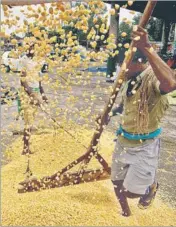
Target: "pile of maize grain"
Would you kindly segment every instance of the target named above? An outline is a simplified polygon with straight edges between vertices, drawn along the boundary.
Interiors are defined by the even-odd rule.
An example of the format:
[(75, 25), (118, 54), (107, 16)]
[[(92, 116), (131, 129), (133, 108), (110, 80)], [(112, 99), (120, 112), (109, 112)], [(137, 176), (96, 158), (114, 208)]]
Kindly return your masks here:
[[(110, 180), (81, 184), (76, 186), (72, 186), (21, 194), (17, 194), (18, 183), (24, 179), (24, 173), (26, 169), (27, 162), (27, 158), (21, 155), (22, 147), (22, 141), (20, 137), (13, 145), (7, 149), (6, 158), (10, 160), (8, 164), (2, 167), (2, 199), (1, 203), (2, 221), (2, 226), (174, 226), (176, 223), (176, 211), (161, 201), (158, 196), (153, 205), (149, 210), (139, 210), (137, 207), (137, 200), (131, 200), (130, 204), (133, 215), (128, 218), (120, 216), (120, 208), (116, 200)], [(60, 131), (54, 134), (33, 135), (31, 146), (34, 153), (31, 157), (30, 162), (30, 166), (33, 173), (36, 177), (40, 177), (52, 174), (60, 169), (78, 157), (85, 152), (85, 148), (80, 145), (68, 135)], [(107, 132), (102, 137), (100, 143), (100, 153), (110, 162), (114, 144), (112, 143), (113, 135)], [(91, 131), (79, 129), (75, 134), (85, 145), (89, 144), (92, 133)], [(93, 159), (88, 168), (94, 168), (100, 165)]]

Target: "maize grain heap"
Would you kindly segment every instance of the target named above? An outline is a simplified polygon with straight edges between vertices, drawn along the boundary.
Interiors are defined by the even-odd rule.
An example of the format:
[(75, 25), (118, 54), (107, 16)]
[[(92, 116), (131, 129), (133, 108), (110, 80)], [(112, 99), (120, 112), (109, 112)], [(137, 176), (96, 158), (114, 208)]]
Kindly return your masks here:
[[(44, 60), (49, 66), (49, 72), (44, 74), (42, 82), (49, 97), (49, 106), (41, 106), (32, 130), (36, 131), (36, 135), (32, 135), (30, 143), (33, 155), (21, 156), (22, 142), (20, 138), (7, 147), (4, 157), (9, 162), (2, 170), (2, 225), (37, 226), (72, 225), (129, 225), (174, 225), (175, 219), (175, 211), (158, 200), (153, 209), (147, 212), (144, 218), (142, 212), (136, 217), (132, 217), (126, 220), (117, 214), (116, 201), (112, 194), (112, 187), (109, 182), (97, 182), (71, 187), (74, 184), (95, 181), (109, 178), (110, 169), (109, 165), (113, 148), (112, 135), (107, 132), (99, 139), (104, 128), (103, 124), (105, 117), (110, 111), (123, 80), (123, 74), (113, 87), (108, 85), (102, 86), (102, 79), (105, 73), (96, 73), (96, 82), (94, 82), (95, 74), (85, 70), (91, 66), (98, 67), (110, 56), (118, 55), (117, 46), (114, 42), (114, 35), (108, 35), (108, 17), (104, 14), (105, 4), (100, 0), (90, 0), (73, 6), (68, 2), (60, 2), (48, 4), (42, 4), (35, 6), (25, 6), (20, 8), (20, 12), (26, 16), (22, 23), (20, 17), (14, 14), (12, 9), (7, 6), (3, 5), (4, 19), (2, 26), (15, 29), (15, 34), (25, 33), (21, 47), (15, 38), (8, 37), (15, 49), (10, 52), (19, 56), (28, 51), (29, 43), (33, 42), (36, 59), (40, 62)], [(79, 36), (84, 36), (88, 41), (88, 48), (82, 57), (79, 51)], [(8, 130), (15, 132), (21, 131), (21, 123), (10, 122), (8, 129), (2, 130), (2, 134), (6, 135)], [(6, 74), (3, 68), (3, 80), (10, 84), (13, 73)], [(128, 50), (126, 55), (128, 64), (132, 58), (130, 51), (131, 46), (127, 43), (124, 47)], [(4, 111), (5, 116), (8, 112), (9, 108), (14, 105), (12, 101), (6, 100), (7, 106)], [(48, 189), (67, 185), (71, 186), (55, 190), (40, 191), (42, 189)], [(116, 4), (114, 10), (110, 10), (110, 15), (115, 15), (120, 7)], [(97, 119), (100, 109), (95, 107), (101, 102), (102, 117)], [(109, 94), (111, 95), (105, 112), (102, 108), (108, 100)], [(33, 191), (33, 193), (17, 194), (17, 187), (19, 192)], [(105, 51), (98, 48), (99, 43), (105, 46)], [(96, 120), (96, 130), (90, 127)], [(19, 81), (19, 76), (16, 72), (14, 80)], [(149, 218), (151, 213), (157, 215), (154, 219)], [(127, 70), (125, 63), (121, 71)], [(148, 22), (143, 20), (142, 26)], [(94, 138), (90, 145), (90, 137)], [(74, 172), (67, 172), (72, 168)], [(55, 55), (50, 56), (53, 50)], [(132, 1), (127, 1), (130, 6)], [(112, 207), (111, 213), (108, 208)], [(24, 182), (24, 175), (27, 177)], [(122, 37), (126, 36), (123, 32)], [(81, 166), (77, 165), (80, 161)]]
[[(127, 219), (122, 217), (113, 192), (113, 188), (109, 180), (89, 183), (55, 189), (46, 190), (38, 192), (19, 194), (17, 191), (18, 183), (24, 179), (24, 173), (26, 169), (26, 162), (25, 157), (20, 155), (22, 147), (22, 141), (19, 139), (6, 151), (12, 161), (2, 168), (2, 226), (90, 226), (171, 226), (175, 224), (175, 219), (176, 211), (165, 204), (158, 197), (150, 210), (144, 211), (139, 211), (136, 206), (137, 200), (129, 201), (133, 212), (138, 214)], [(36, 151), (34, 152), (31, 164), (32, 171), (34, 169), (37, 177), (43, 177), (43, 173), (50, 175), (58, 169), (58, 165), (61, 168), (79, 156), (84, 152), (84, 148), (80, 147), (77, 143), (66, 134), (59, 130), (57, 135), (53, 136), (52, 132), (45, 135), (36, 135), (32, 137), (32, 149)], [(104, 155), (107, 161), (110, 162), (112, 150), (114, 145), (111, 138), (114, 136), (110, 133), (105, 133), (102, 137), (100, 142), (101, 146), (100, 153)], [(79, 137), (86, 146), (89, 142), (89, 139), (93, 132), (88, 130), (83, 129), (76, 126)], [(95, 159), (90, 162), (89, 167), (94, 169), (101, 167)]]

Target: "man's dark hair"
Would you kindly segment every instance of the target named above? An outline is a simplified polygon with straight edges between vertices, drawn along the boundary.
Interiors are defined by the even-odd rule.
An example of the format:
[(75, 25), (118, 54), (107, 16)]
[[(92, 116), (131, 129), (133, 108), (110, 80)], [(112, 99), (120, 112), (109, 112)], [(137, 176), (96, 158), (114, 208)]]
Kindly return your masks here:
[(27, 53), (26, 54), (27, 57), (29, 58), (33, 58), (34, 57), (34, 53), (31, 53), (31, 50), (34, 50), (34, 44), (30, 45), (30, 46)]
[[(122, 63), (123, 63), (125, 57), (125, 53), (127, 50), (124, 46), (125, 43), (130, 43), (130, 40), (129, 42), (125, 41), (127, 42), (122, 43), (122, 47), (120, 47), (117, 49), (119, 52), (117, 56), (117, 63), (121, 64)], [(142, 63), (146, 63), (147, 61), (147, 59), (145, 55), (138, 49), (137, 50), (134, 55), (132, 62), (135, 63), (139, 62), (141, 58), (141, 60)]]

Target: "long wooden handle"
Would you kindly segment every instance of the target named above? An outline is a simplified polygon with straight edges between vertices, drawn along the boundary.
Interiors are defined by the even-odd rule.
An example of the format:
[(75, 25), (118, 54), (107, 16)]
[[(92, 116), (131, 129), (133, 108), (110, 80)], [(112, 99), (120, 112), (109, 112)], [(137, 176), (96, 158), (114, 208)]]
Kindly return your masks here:
[(17, 6), (30, 5), (35, 4), (33, 5), (46, 3), (61, 2), (62, 4), (62, 0), (1, 0), (1, 4), (4, 5)]
[[(128, 55), (125, 58), (120, 71), (118, 77), (115, 82), (112, 93), (111, 94), (108, 102), (104, 109), (103, 113), (101, 116), (101, 122), (99, 123), (95, 133), (94, 134), (92, 139), (88, 150), (87, 151), (87, 156), (88, 154), (89, 156), (90, 152), (96, 153), (96, 149), (95, 148), (102, 133), (104, 128), (105, 122), (109, 113), (110, 112), (115, 101), (119, 91), (125, 78), (126, 69), (128, 68), (133, 58), (134, 54), (132, 50), (134, 46), (134, 43), (132, 42), (129, 49), (130, 50)], [(145, 28), (154, 9), (157, 2), (158, 1), (148, 1), (145, 10), (139, 23), (140, 26), (144, 28)]]

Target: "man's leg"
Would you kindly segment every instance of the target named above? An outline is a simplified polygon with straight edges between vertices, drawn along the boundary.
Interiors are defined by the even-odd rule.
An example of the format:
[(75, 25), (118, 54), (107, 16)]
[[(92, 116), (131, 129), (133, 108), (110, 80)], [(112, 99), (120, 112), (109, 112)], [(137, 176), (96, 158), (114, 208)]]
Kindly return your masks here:
[(123, 186), (124, 180), (128, 171), (129, 167), (129, 164), (119, 161), (119, 154), (123, 151), (122, 148), (118, 142), (118, 139), (117, 141), (115, 149), (115, 150), (112, 156), (111, 175), (111, 180), (113, 184), (116, 197), (119, 202), (122, 209), (122, 215), (127, 217), (131, 215), (131, 212), (128, 203), (126, 194), (125, 189)]
[(155, 182), (150, 186), (148, 187), (148, 191), (147, 189), (145, 195), (141, 196), (139, 201), (138, 206), (141, 209), (146, 209), (151, 206), (155, 198), (157, 190), (158, 190), (159, 186), (159, 184)]
[(136, 194), (129, 191), (126, 191), (125, 193), (127, 198), (133, 199), (138, 198), (139, 198), (144, 195), (139, 194)]
[(114, 186), (114, 190), (117, 198), (119, 202), (122, 209), (122, 215), (127, 217), (131, 215), (131, 213), (128, 203), (127, 199), (123, 186), (123, 180), (119, 180), (115, 181), (112, 181), (112, 182)]
[(132, 193), (124, 189), (126, 188), (123, 187), (123, 183), (124, 181), (122, 180), (118, 180), (116, 181), (112, 181), (113, 185), (114, 185), (114, 189), (117, 199), (118, 199), (122, 209), (122, 214), (123, 216), (127, 216), (127, 217), (131, 215), (131, 213), (128, 203), (127, 198), (131, 198), (132, 199), (141, 197), (141, 194), (138, 194)]
[(30, 143), (31, 131), (35, 116), (37, 111), (37, 107), (33, 105), (30, 105), (30, 104), (26, 107), (28, 108), (24, 108), (24, 122), (25, 126), (23, 135), (23, 139), (24, 143), (22, 155), (31, 154), (32, 154), (31, 150), (30, 149)]
[[(154, 143), (151, 144), (147, 151), (146, 153), (145, 151), (146, 156), (145, 158), (145, 162), (143, 165), (149, 172), (150, 169), (150, 171), (154, 177), (151, 185), (147, 187), (146, 188), (145, 194), (142, 196), (141, 197), (139, 201), (138, 206), (141, 209), (146, 209), (152, 205), (159, 187), (159, 185), (157, 181), (157, 172), (159, 156), (160, 151), (160, 147), (161, 143), (159, 138), (158, 138), (156, 139), (155, 139)], [(151, 163), (150, 164), (150, 165), (145, 167), (145, 163)], [(151, 152), (152, 152), (152, 156), (150, 156)], [(152, 166), (153, 168), (150, 167)]]
[(31, 128), (29, 128), (25, 127), (23, 135), (23, 139), (24, 143), (22, 155), (32, 154), (32, 152), (31, 152), (29, 147), (29, 143), (31, 132)]
[[(121, 144), (118, 143), (118, 140), (116, 144), (115, 150), (112, 157), (111, 176), (112, 183), (113, 183), (116, 196), (121, 206), (122, 210), (122, 215), (127, 217), (131, 215), (131, 212), (128, 203), (127, 198), (137, 198), (141, 197), (144, 193), (143, 194), (139, 194), (131, 193), (128, 188), (123, 184), (127, 181), (131, 181), (127, 183), (129, 183), (132, 184), (131, 179), (135, 178), (132, 175), (130, 178), (126, 179), (127, 177), (130, 173), (128, 172), (131, 172), (131, 166), (129, 163), (131, 162), (130, 157), (131, 159), (131, 153), (128, 154), (128, 150), (124, 150)], [(132, 160), (134, 159), (132, 156)], [(137, 186), (138, 185), (134, 186), (137, 187)]]

